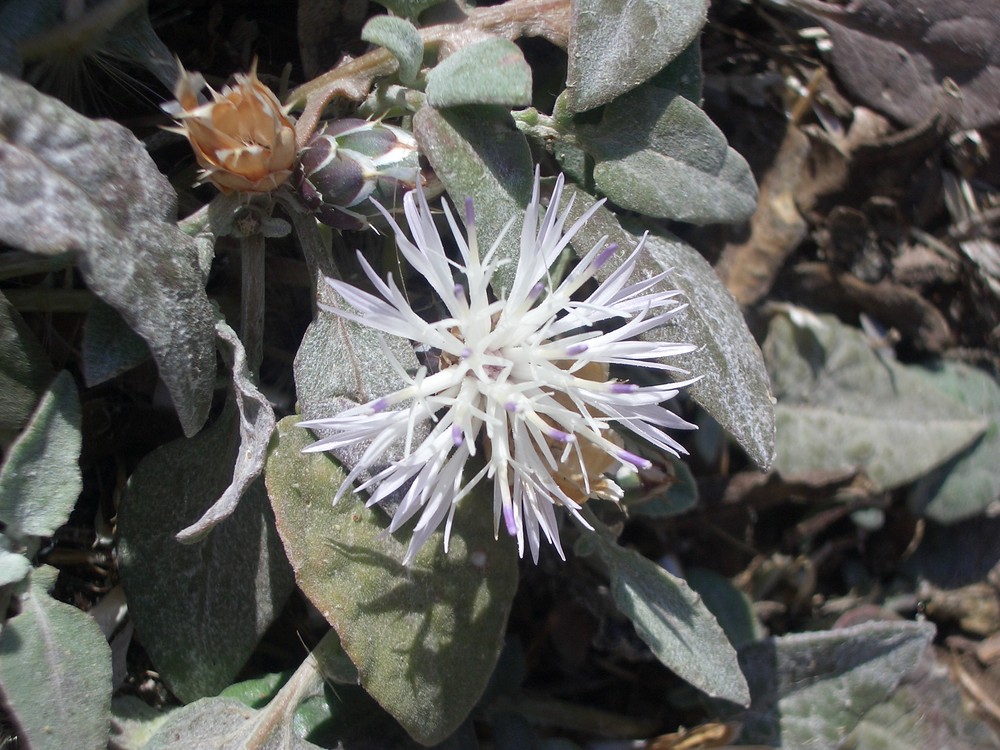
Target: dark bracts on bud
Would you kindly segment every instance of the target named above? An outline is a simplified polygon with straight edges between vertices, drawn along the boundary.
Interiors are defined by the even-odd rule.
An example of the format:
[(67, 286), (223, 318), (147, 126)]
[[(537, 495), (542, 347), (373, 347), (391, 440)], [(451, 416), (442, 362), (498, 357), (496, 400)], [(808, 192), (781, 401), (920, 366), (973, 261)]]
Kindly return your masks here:
[(352, 118), (329, 121), (315, 133), (302, 153), (293, 180), (305, 205), (316, 214), (319, 221), (332, 227), (342, 229), (360, 229), (367, 225), (367, 218), (376, 212), (369, 198), (389, 207), (400, 202), (402, 193), (416, 186), (419, 176), (418, 147), (412, 135), (398, 127)]

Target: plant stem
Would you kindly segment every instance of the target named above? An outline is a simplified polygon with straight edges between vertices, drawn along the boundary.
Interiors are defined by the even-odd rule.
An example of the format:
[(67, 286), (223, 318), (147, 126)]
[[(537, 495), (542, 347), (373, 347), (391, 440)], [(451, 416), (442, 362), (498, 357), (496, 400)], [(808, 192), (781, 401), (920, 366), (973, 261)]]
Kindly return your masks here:
[(241, 237), (241, 271), (242, 279), (241, 302), (241, 336), (247, 355), (248, 368), (258, 377), (263, 355), (263, 337), (265, 301), (264, 284), (264, 266), (265, 252), (264, 235), (258, 232)]

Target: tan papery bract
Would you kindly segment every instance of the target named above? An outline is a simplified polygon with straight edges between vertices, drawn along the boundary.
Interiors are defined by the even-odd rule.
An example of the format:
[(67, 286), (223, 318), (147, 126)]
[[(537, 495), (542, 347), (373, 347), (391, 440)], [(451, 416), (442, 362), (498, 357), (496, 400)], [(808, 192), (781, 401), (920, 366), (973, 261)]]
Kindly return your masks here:
[[(255, 62), (248, 74), (237, 74), (235, 83), (218, 92), (208, 87), (200, 74), (189, 73), (183, 69), (174, 90), (176, 101), (164, 106), (165, 111), (178, 118), (178, 126), (168, 129), (188, 137), (202, 171), (202, 179), (211, 182), (224, 193), (267, 193), (286, 182), (292, 173), (296, 158), (294, 122), (271, 90), (257, 79)], [(211, 92), (212, 100), (207, 102), (200, 93), (206, 87)]]

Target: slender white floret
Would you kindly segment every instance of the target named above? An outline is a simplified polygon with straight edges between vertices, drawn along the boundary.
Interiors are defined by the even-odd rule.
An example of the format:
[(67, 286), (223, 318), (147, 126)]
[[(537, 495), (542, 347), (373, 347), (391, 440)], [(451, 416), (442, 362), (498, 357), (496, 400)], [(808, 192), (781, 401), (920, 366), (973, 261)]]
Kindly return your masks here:
[[(491, 281), (499, 262), (495, 252), (503, 235), (481, 257), (471, 201), (465, 202), (466, 236), (446, 203), (443, 208), (458, 254), (450, 259), (421, 189), (403, 197), (409, 238), (385, 210), (403, 259), (425, 279), (445, 306), (446, 318), (429, 324), (414, 311), (390, 274), (383, 281), (359, 253), (361, 267), (378, 294), (371, 294), (338, 280), (327, 280), (345, 306), (325, 308), (331, 313), (439, 353), (437, 372), (405, 373), (386, 348), (387, 359), (407, 385), (333, 417), (299, 423), (327, 435), (305, 450), (322, 451), (356, 447), (361, 454), (334, 498), (338, 500), (350, 489), (370, 492), (369, 505), (401, 496), (389, 529), (395, 531), (417, 518), (403, 563), (409, 564), (432, 533), (444, 523), (446, 548), (457, 503), (484, 479), (494, 483), (494, 524), (516, 538), (520, 555), (527, 547), (536, 561), (543, 536), (562, 555), (555, 506), (562, 506), (582, 524), (581, 503), (594, 496), (619, 501), (623, 492), (607, 475), (622, 468), (647, 469), (650, 461), (625, 449), (613, 425), (635, 434), (657, 449), (677, 455), (685, 450), (663, 430), (694, 427), (661, 405), (692, 381), (642, 386), (608, 377), (609, 365), (684, 372), (662, 360), (693, 351), (694, 345), (640, 340), (635, 337), (661, 326), (683, 309), (676, 290), (661, 289), (666, 272), (630, 283), (643, 242), (585, 298), (580, 292), (619, 249), (602, 238), (562, 280), (550, 277), (550, 270), (600, 202), (565, 229), (573, 201), (562, 207), (563, 177), (557, 178), (547, 210), (542, 208), (538, 176), (524, 217), (514, 281), (499, 300), (491, 295)], [(402, 444), (402, 458), (386, 463), (386, 451)]]

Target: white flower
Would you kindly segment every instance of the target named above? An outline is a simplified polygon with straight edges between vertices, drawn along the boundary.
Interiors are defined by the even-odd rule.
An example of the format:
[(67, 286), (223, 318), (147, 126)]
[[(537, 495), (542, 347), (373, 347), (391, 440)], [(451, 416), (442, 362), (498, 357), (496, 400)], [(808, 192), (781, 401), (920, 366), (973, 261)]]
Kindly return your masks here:
[[(555, 506), (563, 506), (587, 528), (579, 510), (589, 496), (620, 500), (623, 491), (603, 473), (616, 468), (648, 468), (647, 460), (624, 449), (611, 424), (618, 424), (660, 449), (676, 455), (684, 449), (662, 429), (693, 427), (661, 405), (687, 383), (641, 386), (608, 377), (608, 364), (676, 371), (659, 360), (694, 350), (692, 345), (635, 340), (638, 335), (662, 325), (684, 307), (675, 300), (679, 291), (659, 289), (667, 273), (628, 284), (643, 243), (585, 299), (574, 297), (618, 248), (602, 238), (562, 281), (550, 277), (549, 269), (600, 203), (563, 231), (572, 201), (560, 212), (563, 178), (558, 177), (547, 211), (541, 212), (538, 177), (522, 226), (520, 254), (511, 288), (491, 299), (490, 280), (501, 261), (496, 258), (497, 242), (481, 259), (470, 199), (466, 205), (467, 241), (446, 204), (443, 209), (458, 249), (458, 262), (449, 259), (422, 191), (409, 192), (403, 199), (412, 242), (385, 211), (404, 259), (429, 282), (448, 312), (446, 318), (430, 324), (415, 313), (390, 275), (383, 282), (361, 254), (358, 258), (378, 296), (337, 280), (326, 280), (350, 309), (326, 308), (338, 316), (441, 352), (439, 370), (406, 374), (384, 346), (389, 360), (409, 385), (333, 417), (299, 423), (328, 434), (305, 450), (321, 451), (368, 444), (334, 499), (338, 501), (358, 477), (379, 463), (390, 444), (403, 442), (403, 455), (356, 488), (371, 491), (370, 506), (401, 490), (404, 494), (388, 530), (395, 531), (420, 512), (403, 564), (409, 564), (428, 537), (445, 521), (445, 550), (457, 504), (484, 478), (493, 480), (494, 521), (498, 531), (501, 518), (523, 554), (526, 540), (536, 563), (541, 531), (562, 557)], [(415, 445), (415, 427), (427, 421), (432, 425), (426, 438)], [(465, 467), (483, 464), (473, 476)], [(482, 461), (469, 462), (482, 447)]]

